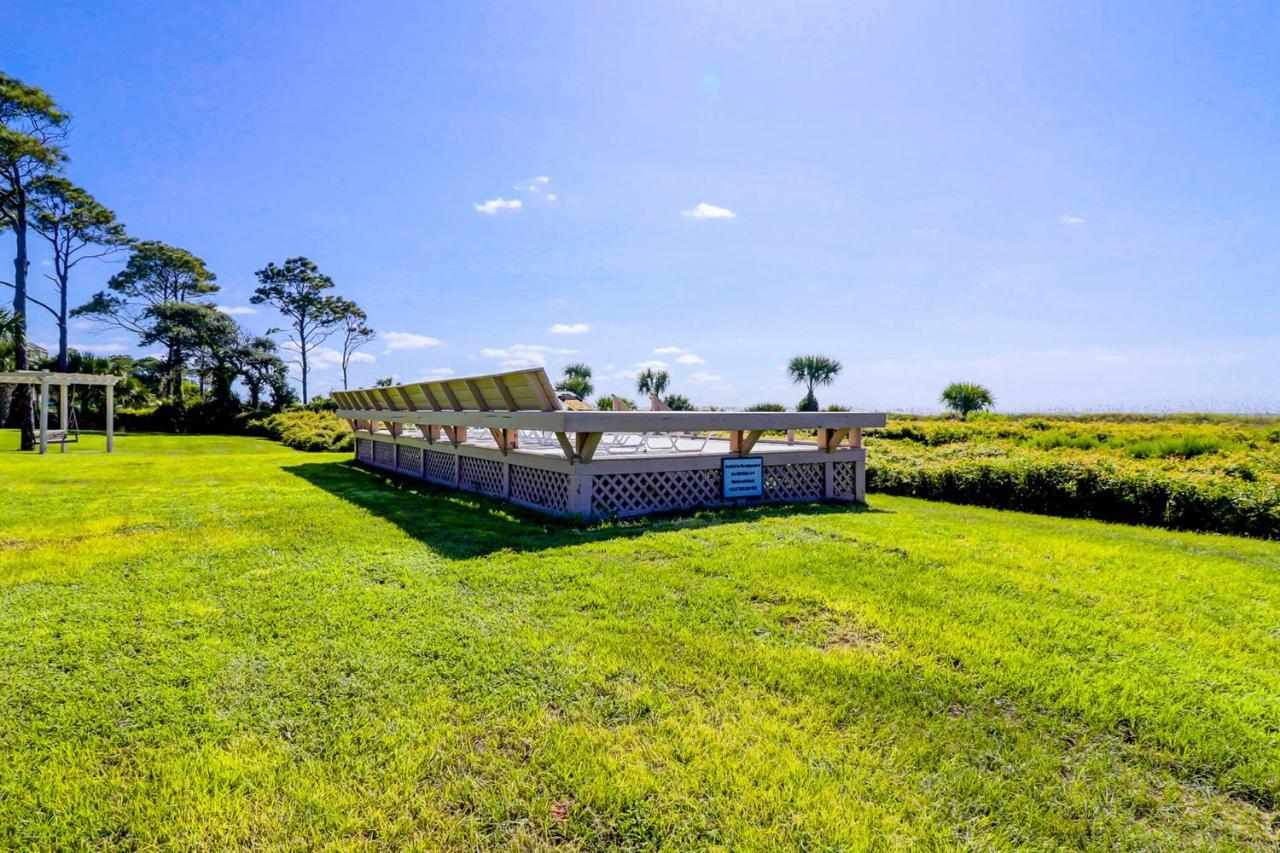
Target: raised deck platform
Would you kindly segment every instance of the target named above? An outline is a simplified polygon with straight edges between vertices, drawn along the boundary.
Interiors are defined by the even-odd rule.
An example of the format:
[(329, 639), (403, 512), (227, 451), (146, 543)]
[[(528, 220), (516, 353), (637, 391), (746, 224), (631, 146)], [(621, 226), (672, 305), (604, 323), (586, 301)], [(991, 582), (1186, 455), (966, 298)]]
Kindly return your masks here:
[[(541, 370), (510, 374), (335, 393), (340, 415), (348, 420), (356, 434), (356, 458), (363, 464), (461, 490), (477, 492), (550, 513), (591, 518), (633, 516), (676, 509), (835, 499), (858, 501), (865, 499), (865, 451), (861, 445), (861, 429), (885, 425), (883, 413), (669, 412), (567, 411), (559, 407)], [(726, 498), (722, 473), (724, 459), (759, 459), (758, 495)], [(765, 430), (816, 429), (816, 444), (791, 444), (761, 440)], [(529, 398), (539, 409), (520, 407)]]

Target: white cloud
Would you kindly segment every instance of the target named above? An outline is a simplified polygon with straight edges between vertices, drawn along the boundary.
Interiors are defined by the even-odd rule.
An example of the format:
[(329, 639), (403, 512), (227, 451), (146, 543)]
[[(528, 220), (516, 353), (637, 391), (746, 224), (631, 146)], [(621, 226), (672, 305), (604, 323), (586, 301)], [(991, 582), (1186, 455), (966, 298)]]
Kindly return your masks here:
[(257, 313), (257, 309), (250, 306), (235, 306), (219, 305), (215, 308), (221, 312), (228, 315), (252, 315)]
[(935, 236), (939, 234), (939, 229), (935, 228), (913, 228), (908, 231), (912, 236)]
[(640, 370), (648, 369), (659, 370), (667, 369), (668, 364), (660, 360), (649, 360), (636, 363), (636, 368)]
[[(326, 347), (318, 347), (308, 352), (308, 367), (312, 370), (324, 370), (341, 366), (341, 351)], [(282, 349), (296, 353), (298, 348), (291, 341), (282, 345)]]
[(1085, 224), (1085, 220), (1081, 217), (1064, 213), (1059, 216), (1058, 221), (1060, 224), (1067, 225), (1080, 225)]
[(499, 360), (499, 366), (505, 369), (516, 369), (526, 367), (545, 367), (548, 355), (572, 355), (577, 350), (550, 347), (545, 345), (514, 344), (506, 347), (489, 347), (481, 349), (480, 356)]
[(500, 197), (481, 203), (472, 204), (476, 211), (485, 214), (495, 214), (505, 210), (514, 211), (518, 210), (523, 206), (523, 202), (518, 199), (508, 200)]
[(693, 209), (682, 211), (682, 215), (693, 218), (709, 219), (736, 218), (736, 213), (726, 208), (720, 207), (704, 202), (700, 202)]
[(371, 354), (360, 351), (353, 352), (348, 361), (353, 364), (372, 364), (376, 363), (376, 358)]
[(445, 367), (443, 368), (437, 368), (429, 369), (423, 372), (423, 378), (429, 380), (435, 380), (448, 378), (454, 376), (456, 372), (451, 368)]
[(688, 352), (684, 348), (673, 346), (664, 346), (653, 349), (654, 354), (661, 355), (678, 354)]
[(684, 353), (677, 357), (676, 361), (680, 364), (693, 365), (701, 365), (706, 363), (704, 359), (693, 353)]
[(388, 353), (394, 350), (406, 350), (427, 348), (441, 345), (441, 341), (433, 337), (411, 333), (391, 331), (381, 334), (381, 339), (386, 345), (383, 353)]
[(718, 381), (722, 378), (719, 375), (707, 372), (696, 372), (687, 378), (690, 383), (699, 384), (704, 384)]
[(549, 330), (551, 334), (583, 334), (589, 331), (589, 325), (585, 323), (556, 323), (551, 326)]

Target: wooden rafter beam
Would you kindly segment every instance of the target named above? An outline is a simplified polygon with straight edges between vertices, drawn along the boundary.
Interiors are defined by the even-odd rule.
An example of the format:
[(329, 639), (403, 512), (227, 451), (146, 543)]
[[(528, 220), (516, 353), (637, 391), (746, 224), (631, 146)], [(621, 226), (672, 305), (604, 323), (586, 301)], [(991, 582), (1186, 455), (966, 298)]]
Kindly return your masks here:
[(484, 397), (477, 383), (473, 379), (465, 378), (462, 381), (472, 396), (476, 403), (476, 407), (481, 411), (489, 411), (490, 407)]
[(500, 374), (493, 377), (496, 386), (503, 401), (509, 411), (518, 411), (519, 407), (506, 381)]
[(448, 383), (444, 382), (441, 387), (451, 406), (457, 411), (463, 411), (465, 410), (458, 398)]
[(443, 408), (435, 396), (430, 383), (420, 383), (418, 386), (423, 393), (432, 409), (439, 412)]

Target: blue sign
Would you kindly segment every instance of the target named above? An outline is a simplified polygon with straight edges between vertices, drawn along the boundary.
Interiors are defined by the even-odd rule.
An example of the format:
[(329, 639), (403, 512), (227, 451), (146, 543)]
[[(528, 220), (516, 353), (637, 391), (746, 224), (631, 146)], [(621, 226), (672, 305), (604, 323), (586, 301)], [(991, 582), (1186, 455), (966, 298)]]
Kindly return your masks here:
[(763, 497), (763, 457), (726, 457), (722, 459), (722, 497), (726, 499)]

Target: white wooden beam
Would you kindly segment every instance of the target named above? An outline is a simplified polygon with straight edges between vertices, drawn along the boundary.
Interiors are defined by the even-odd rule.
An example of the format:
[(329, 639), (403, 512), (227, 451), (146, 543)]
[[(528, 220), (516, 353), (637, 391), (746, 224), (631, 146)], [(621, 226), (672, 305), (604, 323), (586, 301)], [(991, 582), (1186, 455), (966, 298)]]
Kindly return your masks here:
[(106, 447), (107, 453), (113, 453), (114, 435), (114, 385), (107, 385), (105, 390), (106, 392)]

